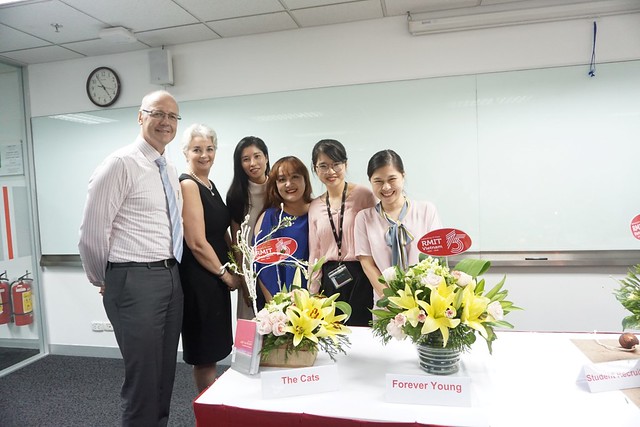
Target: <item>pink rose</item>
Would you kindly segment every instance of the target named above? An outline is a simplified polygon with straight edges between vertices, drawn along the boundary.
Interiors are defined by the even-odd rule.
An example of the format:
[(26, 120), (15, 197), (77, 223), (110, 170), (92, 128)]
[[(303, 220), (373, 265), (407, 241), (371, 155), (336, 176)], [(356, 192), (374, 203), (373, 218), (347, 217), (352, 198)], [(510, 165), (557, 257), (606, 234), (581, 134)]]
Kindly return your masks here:
[(286, 330), (285, 331), (286, 326), (285, 322), (278, 322), (273, 324), (273, 326), (272, 331), (275, 336), (281, 336), (285, 334)]
[(403, 326), (406, 324), (406, 320), (407, 320), (405, 315), (401, 313), (398, 313), (393, 320), (394, 323), (399, 326)]
[(504, 316), (504, 314), (503, 309), (499, 301), (493, 301), (488, 305), (487, 310), (488, 314), (494, 318), (496, 320), (503, 320)]
[(386, 283), (390, 283), (392, 281), (396, 279), (396, 270), (395, 266), (393, 266), (386, 268), (382, 273), (382, 275)]
[(456, 280), (457, 285), (461, 287), (464, 287), (471, 283), (473, 279), (469, 274), (459, 271), (455, 270), (451, 272), (451, 274)]
[(387, 328), (386, 328), (389, 335), (396, 339), (401, 340), (405, 338), (406, 336), (401, 327), (392, 320), (392, 321), (388, 323)]

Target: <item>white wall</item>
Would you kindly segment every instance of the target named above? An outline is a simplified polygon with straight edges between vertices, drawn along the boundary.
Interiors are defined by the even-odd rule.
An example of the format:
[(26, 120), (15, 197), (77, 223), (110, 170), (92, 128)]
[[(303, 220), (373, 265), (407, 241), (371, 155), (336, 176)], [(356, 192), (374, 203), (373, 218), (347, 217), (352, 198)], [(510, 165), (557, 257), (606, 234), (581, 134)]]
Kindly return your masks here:
[[(175, 85), (169, 89), (179, 101), (308, 88), (453, 75), (584, 64), (586, 75), (591, 54), (592, 20), (580, 20), (414, 37), (409, 35), (405, 17), (378, 20), (219, 40), (172, 47)], [(620, 322), (625, 313), (610, 293), (618, 284), (610, 277), (623, 278), (626, 268), (538, 268), (506, 270), (513, 301), (527, 310), (510, 318), (519, 330), (620, 330)], [(93, 106), (86, 97), (85, 83), (88, 73), (95, 67), (105, 65), (116, 69), (120, 74), (124, 92), (115, 107), (137, 106), (144, 94), (159, 87), (150, 83), (146, 51), (28, 66), (31, 114), (36, 116), (93, 110)], [(90, 321), (106, 319), (97, 291), (86, 280), (81, 270), (69, 268), (47, 268), (42, 271), (42, 287), (49, 331), (49, 339), (53, 352), (69, 352), (70, 346), (108, 348), (103, 352), (110, 353), (116, 345), (112, 334), (90, 332)], [(640, 14), (599, 19), (597, 57), (599, 63), (640, 59)], [(492, 282), (501, 270), (495, 268), (489, 277)]]

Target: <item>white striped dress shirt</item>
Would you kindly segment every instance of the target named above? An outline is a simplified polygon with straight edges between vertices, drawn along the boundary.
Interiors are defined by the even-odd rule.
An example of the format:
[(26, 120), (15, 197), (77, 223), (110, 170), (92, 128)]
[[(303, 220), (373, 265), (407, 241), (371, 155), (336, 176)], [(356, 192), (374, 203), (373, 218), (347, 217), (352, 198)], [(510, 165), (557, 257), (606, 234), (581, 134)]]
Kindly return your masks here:
[[(171, 229), (166, 200), (158, 166), (154, 162), (161, 155), (142, 138), (138, 137), (134, 143), (111, 154), (94, 172), (89, 182), (87, 199), (80, 231), (79, 251), (83, 266), (90, 282), (97, 286), (103, 286), (107, 262), (151, 262), (173, 258), (172, 252)], [(179, 210), (182, 211), (182, 196), (175, 166), (168, 161), (167, 168), (170, 180), (175, 192)]]

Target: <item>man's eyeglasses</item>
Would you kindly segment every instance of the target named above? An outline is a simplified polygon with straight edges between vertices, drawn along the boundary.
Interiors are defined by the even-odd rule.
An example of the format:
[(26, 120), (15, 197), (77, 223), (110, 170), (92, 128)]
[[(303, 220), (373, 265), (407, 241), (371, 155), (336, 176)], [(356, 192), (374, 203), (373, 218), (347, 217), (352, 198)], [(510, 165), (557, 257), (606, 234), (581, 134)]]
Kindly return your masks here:
[(148, 114), (148, 115), (154, 119), (161, 120), (165, 120), (163, 119), (167, 118), (171, 121), (176, 121), (181, 120), (181, 116), (173, 113), (166, 113), (162, 111), (156, 110), (148, 110), (142, 109), (141, 111)]
[(341, 172), (344, 168), (345, 162), (336, 162), (331, 164), (327, 164), (323, 163), (316, 165), (316, 170), (321, 173), (323, 174), (327, 174), (328, 173), (330, 169), (337, 173)]

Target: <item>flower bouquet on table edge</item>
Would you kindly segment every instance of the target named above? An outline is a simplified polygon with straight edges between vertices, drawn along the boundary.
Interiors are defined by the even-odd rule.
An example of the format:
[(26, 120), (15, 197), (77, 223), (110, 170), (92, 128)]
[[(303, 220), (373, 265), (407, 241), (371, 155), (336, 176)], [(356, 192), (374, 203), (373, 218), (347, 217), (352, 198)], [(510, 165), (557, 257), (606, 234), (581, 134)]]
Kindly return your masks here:
[(486, 340), (490, 354), (492, 351), (492, 343), (496, 338), (494, 327), (514, 328), (502, 318), (511, 311), (521, 309), (505, 299), (508, 292), (502, 289), (506, 276), (490, 290), (485, 293), (485, 279), (478, 281), (477, 277), (486, 272), (490, 267), (490, 262), (476, 259), (464, 259), (457, 263), (453, 272), (437, 258), (421, 256), (421, 261), (411, 266), (404, 272), (395, 266), (385, 270), (379, 280), (388, 286), (384, 290), (384, 295), (376, 304), (378, 308), (372, 310), (374, 317), (372, 325), (374, 335), (379, 336), (385, 344), (392, 338), (402, 340), (408, 337), (416, 344), (431, 344), (454, 350), (467, 351), (476, 340), (476, 333)]
[[(291, 226), (294, 218), (284, 217), (282, 204), (278, 222), (269, 233), (252, 243), (251, 239), (252, 231), (248, 223), (250, 216), (246, 216), (237, 233), (237, 244), (234, 248), (242, 254), (242, 264), (238, 265), (233, 254), (229, 254), (230, 263), (225, 264), (235, 273), (243, 276), (251, 299), (258, 324), (258, 331), (263, 337), (263, 345), (261, 353), (263, 357), (276, 348), (284, 347), (286, 357), (295, 351), (311, 351), (324, 350), (334, 360), (337, 353), (346, 353), (345, 348), (351, 344), (347, 336), (352, 331), (343, 324), (351, 314), (351, 307), (347, 302), (337, 301), (339, 293), (328, 297), (321, 295), (312, 295), (305, 289), (301, 288), (301, 274), (305, 275), (309, 283), (319, 272), (324, 262), (324, 257), (312, 264), (283, 252), (281, 259), (256, 271), (255, 267), (258, 260), (258, 248), (260, 244), (269, 240), (277, 230)], [(282, 288), (266, 303), (264, 308), (258, 312), (257, 307), (257, 278), (261, 270), (280, 263), (287, 263), (297, 267), (290, 289)], [(337, 314), (336, 309), (340, 310), (343, 314)]]
[(326, 351), (333, 361), (338, 353), (346, 354), (345, 348), (350, 346), (348, 335), (352, 331), (343, 324), (352, 312), (349, 304), (343, 301), (336, 301), (338, 293), (329, 297), (319, 294), (313, 295), (307, 290), (300, 287), (300, 269), (298, 269), (290, 290), (284, 288), (273, 296), (272, 300), (266, 303), (264, 308), (257, 313), (258, 331), (263, 337), (262, 358), (266, 357), (273, 350), (279, 348), (285, 348), (285, 357), (296, 351), (310, 351), (315, 353), (319, 350)]
[(628, 269), (627, 278), (619, 280), (620, 287), (613, 292), (616, 298), (631, 314), (623, 318), (622, 323), (623, 330), (630, 329), (640, 329), (640, 263)]

